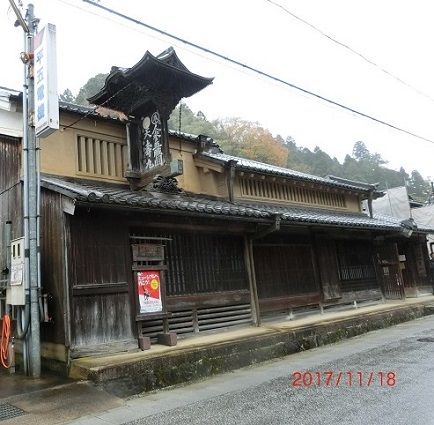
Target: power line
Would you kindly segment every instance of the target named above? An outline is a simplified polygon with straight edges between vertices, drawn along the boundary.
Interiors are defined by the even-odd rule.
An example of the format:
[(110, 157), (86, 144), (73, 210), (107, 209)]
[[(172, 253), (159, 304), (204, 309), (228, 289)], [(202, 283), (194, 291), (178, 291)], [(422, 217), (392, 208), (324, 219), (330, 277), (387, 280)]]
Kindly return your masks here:
[[(147, 32), (138, 28), (133, 27), (113, 18), (108, 17), (71, 3), (65, 0), (55, 0), (58, 2), (70, 7), (108, 21), (110, 22), (151, 38), (161, 41), (167, 41), (165, 36), (152, 35), (150, 30)], [(203, 54), (197, 49), (186, 46), (182, 43), (178, 42), (174, 42), (173, 45), (180, 49), (188, 52), (203, 59), (231, 69), (235, 71), (251, 77), (256, 78), (249, 70), (238, 66), (236, 64), (228, 63), (215, 57)], [(271, 80), (264, 76), (261, 81), (281, 87), (281, 83), (277, 81)], [(300, 92), (298, 94), (304, 98), (313, 101), (312, 97)], [(323, 105), (331, 109), (335, 106), (326, 103)]]
[[(188, 52), (203, 59), (231, 69), (235, 71), (251, 77), (252, 78), (261, 78), (261, 80), (271, 85), (272, 84), (280, 87), (281, 83), (262, 76), (257, 76), (255, 75), (247, 69), (237, 66), (236, 64), (228, 63), (218, 58), (203, 54), (197, 49), (185, 45), (179, 42), (174, 42), (173, 45), (180, 49)], [(65, 0), (55, 0), (58, 2), (70, 7), (105, 20), (151, 38), (161, 41), (167, 41), (165, 36), (154, 35), (149, 31), (142, 30), (138, 27), (136, 28), (121, 22), (115, 18), (111, 18), (92, 11), (88, 9), (69, 2)], [(302, 97), (311, 101), (315, 101), (312, 97), (301, 92), (296, 93)], [(333, 105), (326, 103), (322, 105), (331, 109), (335, 108)]]
[[(58, 2), (70, 7), (105, 20), (128, 29), (155, 39), (161, 41), (167, 41), (165, 36), (152, 35), (150, 31), (141, 30), (140, 28), (135, 28), (120, 21), (100, 14), (83, 7), (70, 3), (65, 0), (55, 0)], [(183, 43), (176, 42), (172, 44), (180, 49), (188, 52), (203, 59), (231, 69), (238, 72), (251, 77), (256, 77), (248, 70), (233, 64), (226, 63), (222, 60), (201, 53), (196, 49), (183, 45)], [(280, 87), (280, 82), (272, 81), (267, 78), (263, 78), (263, 81)], [(298, 93), (305, 98), (312, 100), (312, 98), (302, 93)], [(332, 108), (334, 107), (332, 105), (326, 104), (327, 107)]]
[(328, 103), (375, 122), (417, 138), (428, 142), (434, 144), (434, 140), (425, 137), (370, 115), (362, 112), (338, 102), (279, 78), (253, 67), (236, 60), (223, 55), (212, 50), (155, 27), (110, 8), (94, 2), (93, 0), (82, 0), (85, 2), (129, 21), (157, 32), (165, 36), (200, 50), (231, 63), (292, 88)]
[[(166, 41), (165, 37), (160, 37), (156, 35), (152, 35), (149, 30), (149, 32), (143, 31), (137, 28), (128, 25), (114, 18), (112, 19), (107, 16), (104, 16), (98, 13), (93, 12), (87, 8), (81, 7), (75, 4), (70, 3), (65, 0), (55, 0), (58, 2), (75, 9), (80, 10), (84, 12), (102, 19), (104, 19), (115, 24), (136, 32), (143, 35), (153, 38), (160, 41)], [(197, 49), (191, 49), (185, 46), (181, 43), (173, 43), (173, 45), (192, 54), (208, 61), (210, 61), (220, 65), (229, 67), (230, 68), (246, 75), (251, 75), (248, 70), (242, 69), (235, 65), (226, 64), (212, 57), (203, 55), (199, 53)], [(273, 83), (277, 85), (276, 81)]]
[(323, 31), (319, 28), (302, 18), (298, 16), (280, 4), (272, 0), (264, 0), (267, 2), (281, 9), (292, 17), (306, 25), (326, 38), (332, 42), (349, 51), (353, 54), (359, 57), (366, 62), (371, 65), (377, 68), (382, 72), (418, 94), (434, 102), (434, 98), (419, 89), (408, 83), (393, 73), (387, 70), (363, 54), (354, 49), (347, 44), (340, 41), (328, 34)]

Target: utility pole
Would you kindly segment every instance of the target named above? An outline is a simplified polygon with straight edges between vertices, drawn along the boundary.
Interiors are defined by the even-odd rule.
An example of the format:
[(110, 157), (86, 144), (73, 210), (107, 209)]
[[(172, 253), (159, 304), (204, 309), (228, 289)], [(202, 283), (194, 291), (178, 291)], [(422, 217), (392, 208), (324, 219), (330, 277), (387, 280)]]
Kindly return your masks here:
[(37, 227), (38, 213), (38, 180), (39, 182), (36, 148), (36, 140), (34, 120), (35, 114), (34, 87), (33, 62), (33, 38), (36, 31), (37, 21), (34, 16), (34, 5), (29, 3), (26, 16), (27, 23), (30, 31), (29, 38), (29, 52), (28, 85), (28, 142), (28, 185), (29, 231), (29, 278), (30, 300), (30, 315), (31, 319), (30, 326), (30, 371), (32, 377), (39, 377), (41, 373), (40, 321), (39, 302), (38, 265), (38, 247), (39, 245)]
[(38, 271), (38, 258), (39, 236), (38, 231), (39, 197), (39, 171), (35, 129), (34, 75), (33, 74), (34, 54), (33, 41), (39, 20), (35, 18), (33, 4), (28, 5), (25, 19), (23, 18), (19, 9), (15, 4), (14, 0), (9, 1), (17, 17), (17, 24), (23, 28), (25, 35), (25, 50), (21, 55), (21, 59), (24, 63), (25, 69), (25, 81), (23, 91), (23, 150), (24, 182), (23, 199), (25, 251), (26, 262), (29, 270), (25, 273), (26, 285), (29, 289), (30, 301), (30, 375), (35, 378), (39, 377), (41, 373), (40, 313), (39, 308), (40, 289)]

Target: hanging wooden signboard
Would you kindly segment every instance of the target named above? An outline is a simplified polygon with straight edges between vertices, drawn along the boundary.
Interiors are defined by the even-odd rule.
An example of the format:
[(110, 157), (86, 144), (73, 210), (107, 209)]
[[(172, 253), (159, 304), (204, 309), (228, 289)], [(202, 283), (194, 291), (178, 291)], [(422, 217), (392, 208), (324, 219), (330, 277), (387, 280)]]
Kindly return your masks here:
[(164, 249), (163, 245), (160, 245), (148, 243), (143, 243), (141, 244), (132, 244), (132, 249), (133, 261), (164, 261)]
[(159, 113), (156, 109), (153, 113), (148, 116), (143, 117), (142, 121), (142, 130), (143, 166), (145, 171), (147, 172), (164, 165), (166, 161), (165, 155), (167, 150), (167, 139), (163, 133), (162, 128), (162, 122)]

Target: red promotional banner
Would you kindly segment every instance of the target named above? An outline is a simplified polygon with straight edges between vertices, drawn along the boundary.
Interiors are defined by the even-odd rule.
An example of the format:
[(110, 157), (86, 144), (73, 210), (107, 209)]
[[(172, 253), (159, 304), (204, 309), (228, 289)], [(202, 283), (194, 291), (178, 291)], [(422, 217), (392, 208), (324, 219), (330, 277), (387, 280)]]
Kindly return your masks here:
[(138, 292), (140, 308), (140, 313), (162, 312), (161, 290), (160, 271), (138, 271), (137, 276)]

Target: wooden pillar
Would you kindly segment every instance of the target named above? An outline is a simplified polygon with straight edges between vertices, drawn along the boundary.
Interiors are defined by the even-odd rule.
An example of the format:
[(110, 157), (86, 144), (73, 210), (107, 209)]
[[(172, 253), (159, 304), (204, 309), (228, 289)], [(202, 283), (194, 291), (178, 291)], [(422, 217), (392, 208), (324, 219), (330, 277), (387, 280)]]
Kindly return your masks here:
[(139, 126), (137, 122), (129, 121), (126, 126), (127, 139), (128, 153), (128, 160), (127, 169), (125, 172), (125, 177), (138, 178), (142, 170), (141, 160), (141, 156), (140, 147), (141, 147), (140, 134)]
[(235, 160), (230, 160), (228, 166), (227, 181), (228, 193), (228, 197), (230, 202), (234, 202), (234, 195), (235, 175), (235, 167), (237, 163)]
[[(319, 292), (320, 291), (323, 292), (322, 284), (318, 262), (317, 249), (317, 247), (314, 235), (311, 229), (309, 229), (309, 239), (311, 247), (311, 256), (312, 264), (314, 275), (314, 279)], [(323, 297), (323, 293), (322, 294), (322, 299)]]
[(315, 275), (315, 279), (320, 282), (319, 291), (322, 292), (322, 301), (324, 302), (341, 298), (342, 294), (341, 286), (338, 273), (338, 263), (336, 247), (334, 240), (325, 235), (321, 235), (319, 234), (314, 236), (311, 234), (312, 249), (314, 257), (313, 261), (316, 266), (316, 269), (314, 265)]
[(253, 321), (256, 326), (260, 326), (261, 322), (260, 313), (259, 301), (257, 289), (256, 276), (253, 254), (253, 247), (252, 240), (246, 236), (244, 238), (244, 255), (247, 272), (248, 277), (251, 300), (252, 317)]

